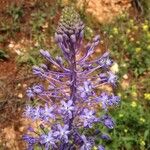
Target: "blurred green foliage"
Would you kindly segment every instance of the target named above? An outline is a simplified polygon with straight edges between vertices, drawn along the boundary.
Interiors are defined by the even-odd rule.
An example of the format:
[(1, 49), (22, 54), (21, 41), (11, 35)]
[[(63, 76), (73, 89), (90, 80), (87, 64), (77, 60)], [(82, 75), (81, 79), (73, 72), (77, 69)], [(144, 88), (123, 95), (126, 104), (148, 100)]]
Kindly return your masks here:
[(143, 8), (144, 13), (145, 17), (148, 17), (146, 18), (150, 19), (150, 12), (149, 14), (150, 10), (150, 1), (148, 0), (138, 0), (140, 1)]
[(107, 25), (102, 26), (103, 33), (104, 32), (105, 32), (108, 39), (108, 42), (109, 48), (112, 52), (114, 57), (119, 61), (121, 67), (125, 65), (126, 66), (126, 72), (130, 70), (131, 73), (136, 77), (138, 77), (146, 72), (150, 71), (150, 44), (150, 25), (149, 27), (150, 21), (145, 19), (142, 23), (140, 20), (133, 19), (128, 16), (123, 15), (114, 22), (114, 23)]
[(112, 112), (113, 115), (116, 120), (116, 128), (111, 132), (112, 141), (108, 147), (113, 149), (115, 150), (119, 149), (134, 150), (148, 150), (150, 147), (150, 122), (149, 117), (150, 119), (150, 113), (149, 109), (143, 106), (140, 101), (144, 100), (141, 98), (136, 100), (126, 94), (122, 93), (125, 94), (121, 96), (122, 100), (120, 108), (114, 112)]
[[(86, 23), (86, 26), (89, 26), (91, 32), (85, 29), (85, 36), (88, 41), (96, 31), (102, 35), (103, 44), (107, 46), (113, 58), (117, 63), (119, 67), (117, 68), (119, 76), (119, 82), (117, 92), (121, 97), (121, 103), (117, 110), (110, 111), (116, 122), (116, 128), (111, 131), (109, 131), (112, 138), (111, 142), (106, 140), (105, 145), (107, 145), (107, 150), (111, 149), (114, 150), (149, 150), (150, 148), (150, 93), (150, 81), (149, 77), (150, 65), (150, 22), (147, 11), (150, 7), (148, 6), (150, 1), (144, 1), (140, 2), (144, 12), (143, 16), (135, 16), (124, 13), (122, 14), (111, 23), (107, 24), (96, 24), (92, 24), (92, 21), (90, 17), (85, 18), (86, 16), (82, 17)], [(97, 128), (101, 128), (101, 126)]]

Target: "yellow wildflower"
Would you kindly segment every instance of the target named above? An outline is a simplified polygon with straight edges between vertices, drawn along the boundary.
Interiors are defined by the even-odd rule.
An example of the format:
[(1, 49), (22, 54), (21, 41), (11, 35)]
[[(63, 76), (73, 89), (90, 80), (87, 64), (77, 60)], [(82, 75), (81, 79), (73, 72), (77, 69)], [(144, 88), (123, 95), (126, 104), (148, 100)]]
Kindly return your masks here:
[(93, 150), (97, 150), (97, 147), (95, 146), (94, 145)]
[(136, 41), (136, 44), (140, 44), (140, 41)]
[(137, 92), (133, 92), (131, 93), (133, 97), (137, 97)]
[(148, 27), (149, 28), (147, 24), (144, 24), (142, 27), (143, 31), (148, 31)]
[(123, 95), (120, 93), (118, 93), (118, 96), (121, 97)]
[(150, 100), (150, 93), (145, 93), (144, 95), (144, 99), (149, 100)]
[(150, 22), (147, 20), (145, 20), (145, 24), (148, 24)]
[(148, 34), (147, 32), (147, 37), (150, 38), (150, 31)]
[(138, 30), (138, 26), (133, 26), (134, 31), (135, 30)]
[(127, 15), (123, 13), (121, 13), (120, 15), (120, 19), (121, 18), (123, 19), (127, 17)]
[(127, 67), (127, 64), (125, 63), (122, 64), (123, 67)]
[(86, 31), (90, 34), (93, 35), (93, 31), (90, 27), (86, 27)]
[(139, 47), (138, 47), (135, 49), (136, 53), (139, 53), (142, 49)]
[(140, 144), (141, 146), (145, 146), (145, 141), (143, 140), (141, 140)]
[(113, 31), (113, 35), (114, 33), (115, 35), (119, 33), (117, 28), (115, 26), (112, 31)]
[(126, 129), (124, 129), (124, 132), (127, 133), (129, 131)]
[(130, 29), (127, 29), (127, 30), (128, 35), (131, 31)]
[(149, 46), (148, 44), (147, 49), (150, 50), (150, 45)]
[(144, 123), (145, 121), (145, 119), (144, 118), (140, 118), (140, 122)]
[(129, 22), (132, 27), (134, 24), (134, 20), (132, 19), (130, 19)]
[(124, 115), (123, 114), (119, 114), (119, 116), (121, 119)]
[(113, 38), (113, 35), (110, 35), (109, 38)]
[(137, 107), (137, 104), (134, 100), (131, 104), (131, 105), (133, 108)]

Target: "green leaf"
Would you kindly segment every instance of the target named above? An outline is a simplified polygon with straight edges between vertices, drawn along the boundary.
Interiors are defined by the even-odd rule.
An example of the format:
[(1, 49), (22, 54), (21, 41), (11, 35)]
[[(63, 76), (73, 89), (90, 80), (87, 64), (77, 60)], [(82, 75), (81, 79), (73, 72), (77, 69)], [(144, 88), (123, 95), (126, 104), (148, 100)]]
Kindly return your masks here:
[(8, 53), (7, 55), (5, 51), (0, 49), (0, 59), (5, 60), (3, 59), (8, 59), (9, 57)]
[(145, 141), (150, 134), (150, 130), (146, 130), (144, 133), (144, 139)]

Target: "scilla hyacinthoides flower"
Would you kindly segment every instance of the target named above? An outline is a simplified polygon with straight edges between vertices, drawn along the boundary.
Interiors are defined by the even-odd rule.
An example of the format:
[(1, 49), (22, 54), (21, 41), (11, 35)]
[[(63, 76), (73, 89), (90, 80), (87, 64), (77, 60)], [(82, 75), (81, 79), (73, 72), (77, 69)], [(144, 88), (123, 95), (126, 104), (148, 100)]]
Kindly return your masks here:
[[(118, 104), (120, 98), (111, 93), (103, 92), (97, 89), (100, 85), (109, 84), (115, 87), (117, 77), (113, 73), (109, 71), (109, 68), (113, 63), (109, 56), (109, 52), (104, 53), (102, 56), (93, 60), (89, 59), (94, 52), (94, 48), (99, 44), (100, 40), (99, 36), (94, 37), (92, 41), (85, 46), (85, 52), (81, 54), (81, 47), (82, 43), (84, 26), (79, 16), (73, 8), (66, 7), (62, 12), (62, 14), (55, 36), (56, 42), (62, 51), (64, 58), (59, 57), (53, 58), (47, 50), (40, 50), (41, 55), (48, 61), (55, 66), (56, 69), (49, 70), (47, 66), (43, 64), (33, 67), (33, 73), (43, 79), (45, 79), (48, 86), (44, 86), (40, 84), (30, 87), (27, 91), (27, 95), (33, 102), (35, 98), (37, 103), (38, 104), (26, 106), (25, 115), (34, 121), (37, 121), (39, 125), (38, 130), (28, 130), (33, 133), (24, 135), (23, 138), (28, 144), (30, 150), (33, 150), (37, 146), (38, 146), (46, 150), (91, 150), (95, 147), (100, 150), (104, 150), (103, 145), (95, 145), (95, 141), (97, 138), (110, 139), (108, 135), (102, 133), (97, 128), (92, 135), (87, 134), (89, 129), (93, 128), (94, 124), (101, 124), (110, 129), (114, 128), (114, 121), (108, 114), (108, 108)], [(102, 110), (104, 111), (103, 116), (99, 115)], [(94, 106), (100, 106), (101, 103), (101, 107), (98, 108)]]

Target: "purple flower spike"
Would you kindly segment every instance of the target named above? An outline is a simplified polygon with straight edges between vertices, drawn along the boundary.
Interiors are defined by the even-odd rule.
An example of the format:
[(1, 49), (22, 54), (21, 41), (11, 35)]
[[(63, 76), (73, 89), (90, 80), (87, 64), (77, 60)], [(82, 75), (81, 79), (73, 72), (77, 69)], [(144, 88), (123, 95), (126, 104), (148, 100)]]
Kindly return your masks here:
[[(92, 41), (85, 46), (83, 44), (84, 25), (75, 9), (71, 6), (63, 9), (55, 35), (55, 39), (64, 56), (56, 56), (55, 58), (46, 50), (41, 49), (39, 53), (53, 66), (42, 64), (38, 66), (33, 66), (33, 74), (42, 78), (42, 84), (37, 84), (32, 87), (27, 89), (27, 95), (33, 106), (28, 105), (25, 109), (25, 116), (39, 123), (37, 129), (29, 128), (32, 136), (26, 135), (22, 138), (28, 143), (28, 149), (32, 150), (36, 147), (40, 147), (45, 150), (93, 150), (94, 146), (99, 150), (105, 150), (102, 145), (97, 145), (96, 139), (101, 138), (108, 141), (110, 138), (107, 134), (103, 134), (100, 129), (89, 129), (100, 123), (110, 129), (113, 129), (115, 124), (112, 118), (106, 114), (102, 116), (98, 111), (108, 112), (110, 107), (118, 105), (120, 98), (111, 93), (111, 94), (102, 91), (99, 87), (107, 84), (116, 87), (117, 76), (110, 71), (110, 67), (113, 62), (110, 58), (109, 52), (104, 53), (101, 57), (94, 59), (91, 57), (100, 41), (100, 36), (98, 35), (94, 37)], [(100, 105), (103, 109), (98, 109)], [(92, 134), (91, 131), (95, 131)]]

